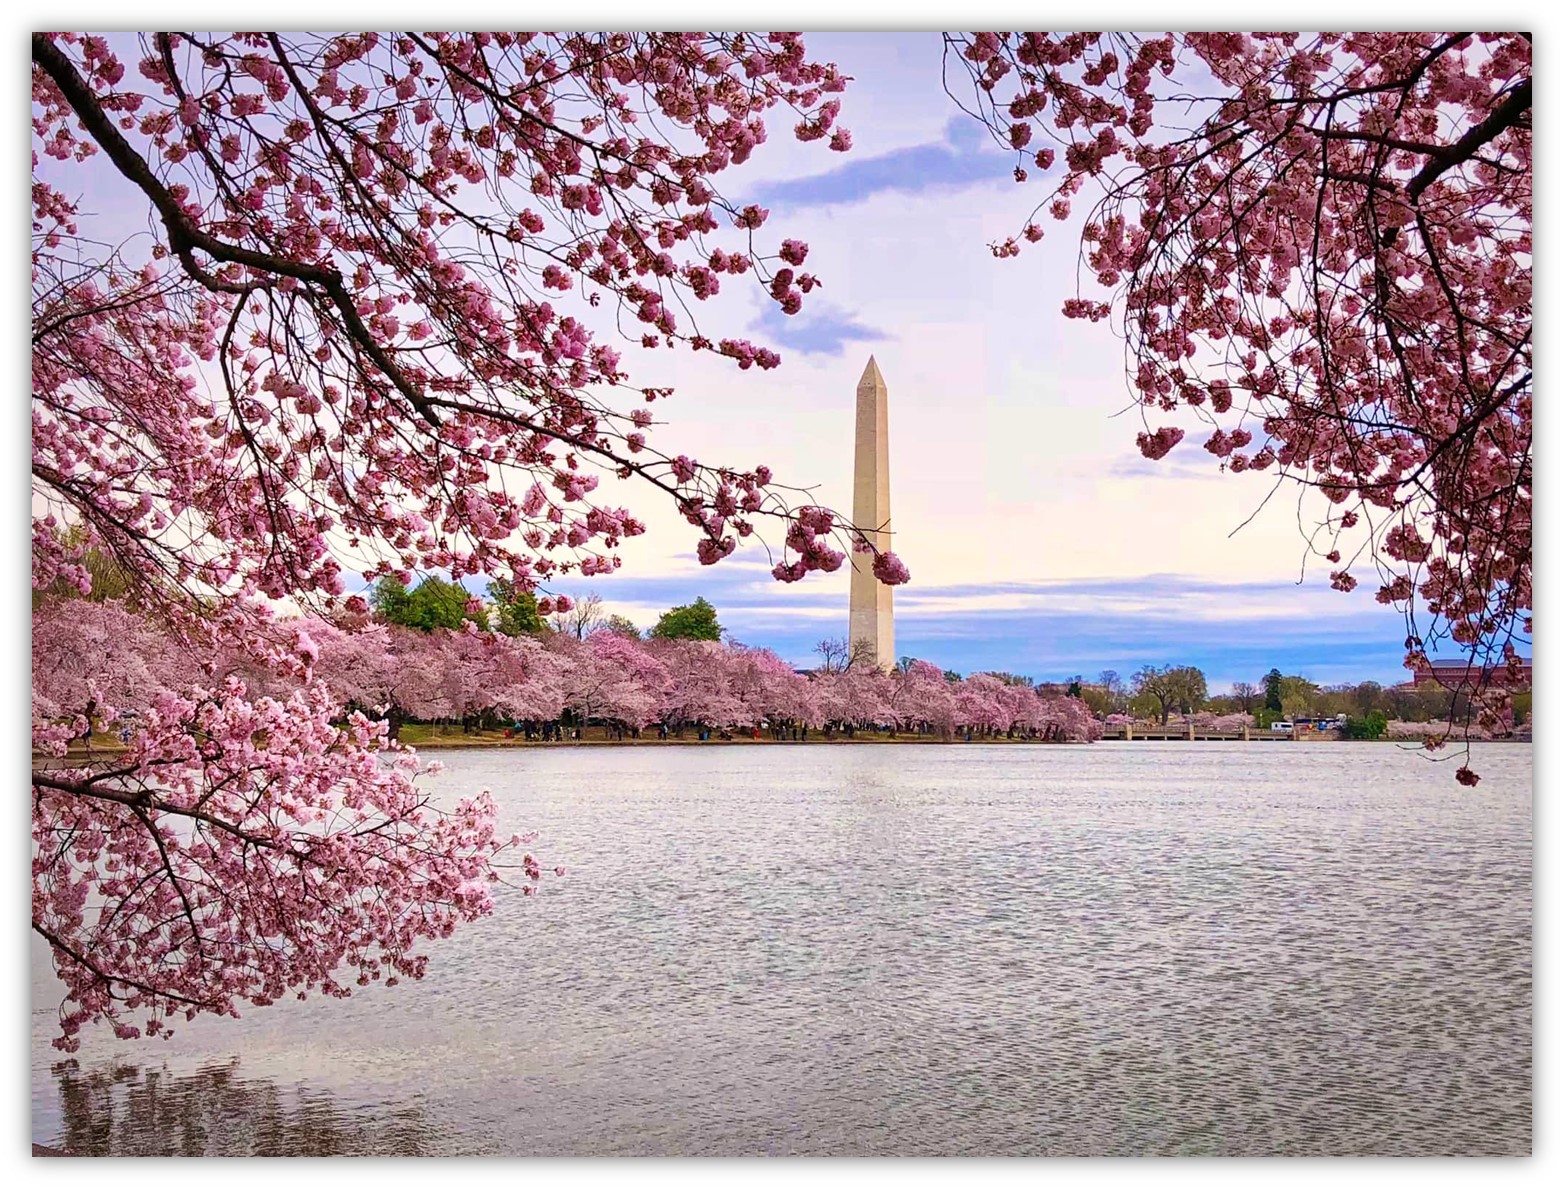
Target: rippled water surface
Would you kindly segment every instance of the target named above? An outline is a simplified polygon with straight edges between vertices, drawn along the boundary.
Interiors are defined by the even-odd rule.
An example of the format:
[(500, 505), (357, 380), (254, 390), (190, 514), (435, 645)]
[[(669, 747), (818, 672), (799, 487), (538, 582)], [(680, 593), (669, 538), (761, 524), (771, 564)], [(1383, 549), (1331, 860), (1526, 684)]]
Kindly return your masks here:
[(49, 1047), (59, 988), (34, 944), (33, 1138), (83, 1153), (668, 1154), (1527, 1154), (1531, 1144), (1531, 750), (1518, 744), (1473, 749), (1482, 784), (1462, 790), (1451, 769), (1390, 745), (1109, 743), (1088, 747), (931, 745), (640, 747), (446, 753), (441, 793), (493, 789), (507, 830), (539, 830), (538, 857), (571, 869), (533, 898), (502, 894), (495, 915), (434, 946), (424, 982), (187, 1024), (171, 1042), (121, 1042), (97, 1033), (70, 1059)]

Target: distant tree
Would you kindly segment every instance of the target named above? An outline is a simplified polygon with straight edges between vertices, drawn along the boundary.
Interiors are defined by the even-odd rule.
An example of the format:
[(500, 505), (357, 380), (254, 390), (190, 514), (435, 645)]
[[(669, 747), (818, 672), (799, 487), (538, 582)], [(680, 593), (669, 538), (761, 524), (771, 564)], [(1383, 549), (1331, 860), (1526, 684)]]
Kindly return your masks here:
[(494, 629), (501, 634), (512, 637), (543, 634), (550, 630), (539, 612), (535, 595), (525, 590), (518, 590), (509, 580), (497, 579), (488, 583), (487, 592), (495, 607)]
[(435, 576), (428, 576), (410, 591), (396, 578), (388, 576), (378, 582), (372, 595), (371, 604), (384, 622), (413, 628), (427, 633), (439, 628), (459, 630), (465, 620), (472, 620), (485, 630), (489, 627), (486, 614), (480, 610), (471, 610), (472, 597), (464, 587)]
[(1343, 727), (1344, 738), (1362, 740), (1373, 740), (1382, 738), (1385, 734), (1388, 723), (1386, 715), (1378, 710), (1373, 710), (1361, 717), (1349, 717)]
[(1135, 701), (1141, 707), (1154, 707), (1153, 713), (1159, 714), (1162, 724), (1166, 725), (1171, 710), (1175, 704), (1178, 693), (1179, 683), (1172, 675), (1172, 666), (1155, 667), (1145, 665), (1133, 675), (1131, 686)]
[(650, 632), (651, 639), (682, 639), (720, 641), (722, 637), (722, 629), (717, 619), (715, 608), (702, 597), (698, 597), (693, 603), (677, 606), (664, 613)]
[(943, 674), (945, 681), (953, 683), (959, 682), (963, 679), (959, 672), (952, 670), (945, 670)]
[(409, 627), (410, 590), (399, 578), (387, 575), (378, 581), (371, 592), (370, 604), (377, 617), (384, 622)]
[(1105, 717), (1114, 711), (1116, 704), (1103, 685), (1097, 684), (1083, 684), (1081, 688), (1080, 698), (1097, 717)]
[(35, 611), (48, 599), (69, 599), (84, 598), (95, 602), (118, 601), (133, 609), (141, 602), (140, 575), (134, 576), (138, 581), (105, 550), (88, 543), (87, 535), (80, 525), (72, 525), (64, 531), (53, 530), (52, 535), (59, 543), (60, 551), (73, 555), (90, 580), (90, 586), (84, 594), (80, 585), (60, 575), (44, 588), (34, 588), (32, 604)]
[(1103, 692), (1107, 713), (1121, 713), (1128, 708), (1129, 696), (1124, 679), (1116, 670), (1106, 669), (1099, 673), (1098, 682)]
[(1264, 682), (1265, 699), (1264, 708), (1269, 711), (1278, 714), (1283, 712), (1281, 687), (1282, 675), (1278, 668), (1274, 668), (1267, 673)]
[(1251, 712), (1263, 693), (1255, 684), (1245, 681), (1239, 681), (1232, 684), (1232, 696), (1238, 706), (1245, 712)]
[(1173, 683), (1174, 697), (1181, 714), (1189, 714), (1202, 708), (1208, 697), (1207, 682), (1204, 674), (1199, 668), (1192, 666), (1181, 666), (1173, 669), (1169, 675)]
[(1526, 723), (1532, 712), (1532, 691), (1516, 692), (1512, 697), (1512, 720), (1514, 725), (1518, 727)]
[(638, 640), (642, 639), (640, 629), (630, 620), (621, 614), (612, 614), (602, 621), (602, 629), (631, 640)]
[(840, 637), (823, 638), (815, 644), (813, 651), (822, 659), (817, 671), (827, 674), (843, 673), (848, 667), (849, 651), (847, 639)]
[(1316, 708), (1316, 701), (1320, 690), (1316, 684), (1301, 676), (1292, 675), (1281, 678), (1280, 685), (1280, 697), (1283, 713), (1290, 718), (1310, 715)]
[(1006, 671), (986, 671), (973, 675), (991, 677), (1007, 686), (1033, 688), (1034, 682), (1029, 678)]
[(1383, 687), (1379, 683), (1372, 681), (1365, 681), (1358, 684), (1353, 691), (1353, 701), (1358, 711), (1365, 715), (1371, 711), (1382, 709), (1382, 701), (1384, 693)]
[(1455, 708), (1456, 695), (1437, 682), (1426, 681), (1410, 689), (1394, 688), (1385, 692), (1392, 718), (1403, 721), (1424, 722), (1449, 717)]
[(1068, 687), (1067, 696), (1077, 698), (1082, 697), (1082, 686), (1080, 677), (1078, 676), (1071, 680)]
[(1203, 671), (1193, 666), (1164, 666), (1160, 668), (1146, 666), (1136, 672), (1132, 680), (1135, 695), (1143, 707), (1153, 707), (1165, 726), (1171, 712), (1175, 707), (1182, 713), (1190, 713), (1204, 705), (1207, 696), (1206, 681)]
[[(819, 672), (828, 674), (845, 672), (851, 670), (870, 670), (879, 668), (874, 647), (870, 641), (862, 639), (850, 643), (846, 637), (824, 638), (816, 644), (813, 651), (821, 657)], [(902, 658), (906, 663), (910, 658)]]
[(596, 592), (590, 592), (571, 603), (568, 608), (553, 615), (551, 626), (555, 632), (583, 640), (603, 624), (606, 617), (602, 599)]

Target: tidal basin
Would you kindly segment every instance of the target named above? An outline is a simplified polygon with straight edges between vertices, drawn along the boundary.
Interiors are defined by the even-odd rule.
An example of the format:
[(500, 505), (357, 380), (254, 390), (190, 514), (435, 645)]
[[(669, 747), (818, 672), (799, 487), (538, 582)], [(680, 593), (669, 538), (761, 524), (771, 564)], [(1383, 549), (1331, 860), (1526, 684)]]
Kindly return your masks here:
[(59, 996), (43, 944), (33, 943), (32, 1139), (82, 1154), (1457, 1154), (1528, 1155), (1532, 1145), (1532, 754), (1528, 744), (1473, 745), (1478, 788), (1457, 786), (1453, 767), (1392, 744), (1287, 745), (1107, 743), (1085, 746), (880, 745), (478, 750), (442, 753), (441, 797), (492, 789), (505, 831), (536, 831), (539, 861), (568, 868), (530, 897), (502, 888), (495, 914), (432, 946), (424, 981), (183, 1024), (172, 1041), (120, 1041), (99, 1029), (71, 1057), (50, 1047)]

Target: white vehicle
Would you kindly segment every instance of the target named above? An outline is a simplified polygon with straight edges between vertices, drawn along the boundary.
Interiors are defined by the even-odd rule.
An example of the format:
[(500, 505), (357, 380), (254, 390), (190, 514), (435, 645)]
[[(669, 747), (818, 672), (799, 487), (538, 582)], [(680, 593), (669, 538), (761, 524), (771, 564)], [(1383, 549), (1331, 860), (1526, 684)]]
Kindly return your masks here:
[(1271, 724), (1271, 730), (1276, 733), (1291, 733), (1293, 729), (1293, 724), (1289, 721), (1276, 721)]

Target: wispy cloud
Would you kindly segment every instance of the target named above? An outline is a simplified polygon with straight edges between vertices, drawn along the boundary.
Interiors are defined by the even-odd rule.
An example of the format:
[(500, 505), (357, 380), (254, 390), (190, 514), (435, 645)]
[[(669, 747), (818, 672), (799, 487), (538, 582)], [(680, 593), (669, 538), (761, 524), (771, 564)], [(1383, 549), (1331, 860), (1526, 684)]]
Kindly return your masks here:
[(889, 337), (884, 332), (858, 321), (851, 313), (829, 303), (807, 303), (798, 315), (785, 315), (776, 305), (768, 305), (764, 312), (750, 324), (750, 330), (763, 335), (772, 344), (804, 354), (840, 356), (848, 343), (882, 341)]
[[(1171, 477), (1188, 480), (1221, 480), (1223, 476), (1218, 458), (1200, 448), (1202, 439), (1191, 433), (1180, 446), (1162, 459), (1148, 459), (1131, 443), (1123, 455), (1108, 465), (1105, 472), (1108, 477), (1120, 479), (1165, 479)], [(1132, 431), (1138, 426), (1126, 426)]]
[(930, 190), (1008, 181), (1012, 155), (999, 148), (980, 125), (966, 116), (955, 116), (947, 123), (942, 141), (912, 146), (869, 157), (852, 158), (826, 173), (768, 183), (757, 191), (754, 198), (762, 205), (797, 209), (855, 202), (879, 193), (919, 194)]
[[(1194, 664), (1204, 669), (1214, 691), (1236, 680), (1255, 680), (1272, 666), (1322, 682), (1373, 679), (1387, 684), (1404, 679), (1401, 616), (1361, 593), (1343, 595), (1317, 584), (1223, 582), (1175, 574), (1123, 579), (902, 587), (896, 593), (896, 650), (964, 673), (992, 669), (1052, 680), (1114, 668), (1127, 675), (1144, 664)], [(721, 622), (743, 643), (771, 648), (794, 663), (808, 663), (817, 640), (846, 633), (845, 585), (832, 579), (781, 586), (753, 569), (738, 571), (719, 564), (698, 575), (650, 578), (620, 575), (594, 585), (613, 607), (648, 628), (662, 610), (702, 595), (717, 606)]]

